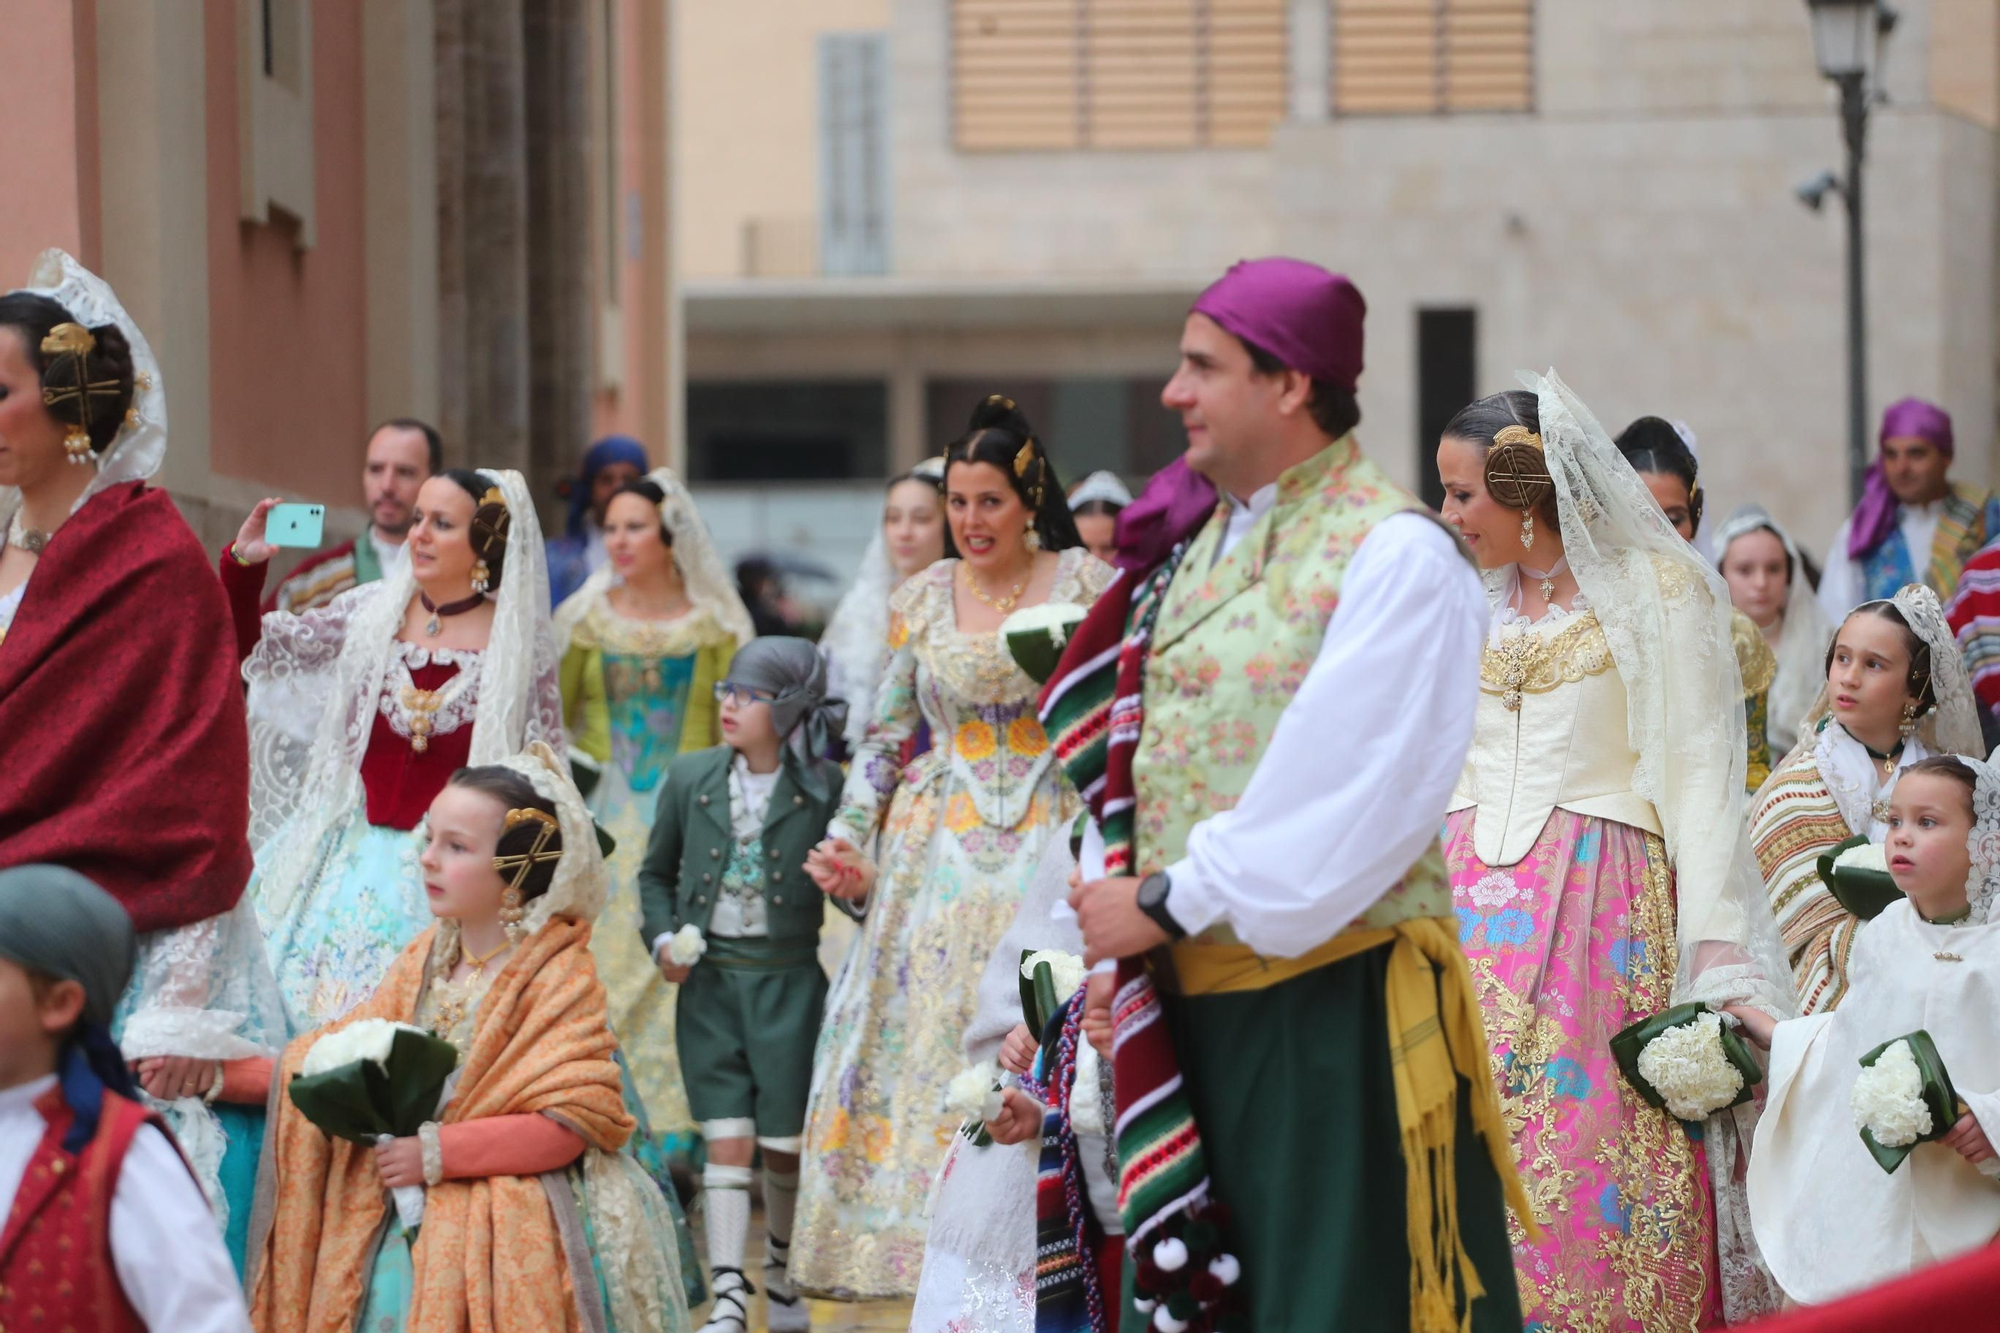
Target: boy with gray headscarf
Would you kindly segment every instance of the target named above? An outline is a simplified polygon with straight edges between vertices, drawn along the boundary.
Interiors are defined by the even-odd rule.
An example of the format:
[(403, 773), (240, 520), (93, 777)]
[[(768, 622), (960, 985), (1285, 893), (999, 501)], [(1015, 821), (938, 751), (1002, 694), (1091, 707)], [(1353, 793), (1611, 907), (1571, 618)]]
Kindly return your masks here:
[(246, 1333), (250, 1326), (232, 1266), (205, 1197), (157, 1117), (145, 1110), (108, 1027), (132, 968), (135, 945), (130, 920), (116, 899), (76, 872), (50, 864), (0, 870), (0, 1327), (144, 1328), (209, 1333)]
[(715, 1304), (702, 1333), (746, 1333), (753, 1290), (745, 1276), (752, 1152), (762, 1148), (768, 1233), (764, 1272), (770, 1330), (805, 1330), (809, 1325), (808, 1308), (786, 1281), (800, 1148), (814, 1049), (827, 991), (817, 954), (824, 899), (803, 870), (806, 857), (839, 804), (843, 775), (824, 753), (844, 724), (845, 704), (826, 698), (826, 670), (816, 647), (803, 639), (767, 635), (739, 649), (716, 691), (724, 745), (680, 756), (669, 770), (639, 881), (644, 932), (665, 979), (679, 984), (676, 1036), (689, 1103), (706, 1139), (707, 1240)]

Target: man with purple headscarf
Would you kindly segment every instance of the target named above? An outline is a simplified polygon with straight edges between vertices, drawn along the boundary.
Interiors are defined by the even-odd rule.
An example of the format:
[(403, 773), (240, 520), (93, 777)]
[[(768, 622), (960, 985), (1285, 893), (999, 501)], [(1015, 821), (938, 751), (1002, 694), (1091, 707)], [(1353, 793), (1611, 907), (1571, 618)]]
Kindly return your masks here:
[(1128, 1243), (1122, 1329), (1185, 1327), (1428, 1329), (1521, 1329), (1503, 1197), (1519, 1197), (1437, 835), (1471, 739), (1488, 606), (1458, 542), (1356, 445), (1364, 301), (1352, 283), (1313, 264), (1277, 257), (1238, 264), (1196, 300), (1180, 339), (1180, 367), (1161, 396), (1187, 429), (1186, 463), (1220, 494), (1212, 514), (1133, 565), (1123, 637), (1101, 725), (1071, 704), (1105, 679), (1067, 655), (1043, 702), (1053, 742), (1094, 813), (1073, 898), (1090, 963), (1120, 962), (1114, 1055), (1121, 1203)]
[(2000, 534), (2000, 500), (1984, 488), (1947, 479), (1954, 450), (1952, 420), (1942, 408), (1911, 396), (1894, 403), (1884, 414), (1879, 437), (1880, 455), (1867, 471), (1861, 503), (1837, 534), (1817, 593), (1823, 609), (1837, 625), (1856, 604), (1890, 597), (1905, 584), (1922, 581), (1948, 602), (1969, 559)]
[(642, 478), (650, 466), (644, 446), (628, 436), (609, 436), (595, 442), (584, 455), (578, 477), (564, 484), (563, 494), (568, 506), (564, 533), (547, 541), (546, 550), (551, 589), (551, 605), (559, 605), (608, 559), (602, 529), (608, 503), (621, 485)]

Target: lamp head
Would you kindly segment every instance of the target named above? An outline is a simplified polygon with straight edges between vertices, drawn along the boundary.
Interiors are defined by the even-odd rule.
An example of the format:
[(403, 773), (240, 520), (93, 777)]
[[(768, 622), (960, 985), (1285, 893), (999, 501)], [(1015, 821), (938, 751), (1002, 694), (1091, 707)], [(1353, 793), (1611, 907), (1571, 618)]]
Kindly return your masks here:
[(1820, 212), (1827, 193), (1839, 191), (1839, 183), (1831, 171), (1824, 171), (1795, 187), (1795, 194), (1806, 207), (1815, 212)]

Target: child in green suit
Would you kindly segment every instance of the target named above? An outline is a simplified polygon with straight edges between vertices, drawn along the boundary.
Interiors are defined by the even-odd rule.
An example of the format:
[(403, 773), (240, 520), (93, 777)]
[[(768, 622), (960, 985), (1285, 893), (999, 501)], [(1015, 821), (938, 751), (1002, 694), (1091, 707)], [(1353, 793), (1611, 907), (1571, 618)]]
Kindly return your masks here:
[(786, 1280), (790, 1231), (798, 1186), (799, 1153), (814, 1051), (827, 985), (817, 957), (823, 898), (802, 867), (838, 805), (843, 775), (824, 753), (843, 725), (844, 704), (825, 699), (826, 671), (816, 647), (801, 638), (757, 638), (737, 652), (716, 691), (723, 745), (679, 756), (668, 770), (640, 879), (642, 931), (666, 980), (680, 985), (676, 1035), (689, 1104), (707, 1142), (707, 1238), (715, 1304), (702, 1333), (746, 1333), (752, 1288), (744, 1275), (752, 1153), (762, 1148), (768, 1233), (764, 1270), (770, 1330), (804, 1330), (810, 1325), (806, 1306)]

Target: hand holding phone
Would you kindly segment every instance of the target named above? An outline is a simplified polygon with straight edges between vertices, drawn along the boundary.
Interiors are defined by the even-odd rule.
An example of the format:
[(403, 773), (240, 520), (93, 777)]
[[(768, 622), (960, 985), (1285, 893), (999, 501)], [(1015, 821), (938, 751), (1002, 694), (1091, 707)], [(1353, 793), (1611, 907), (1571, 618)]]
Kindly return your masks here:
[[(317, 547), (323, 534), (323, 506), (284, 503), (279, 497), (270, 497), (259, 502), (244, 521), (233, 544), (235, 555), (244, 563), (254, 565), (265, 563), (272, 557), (278, 545)], [(291, 516), (285, 517), (285, 511), (295, 511)]]
[(324, 505), (302, 503), (280, 503), (271, 507), (266, 516), (265, 540), (275, 547), (317, 549), (323, 538)]

